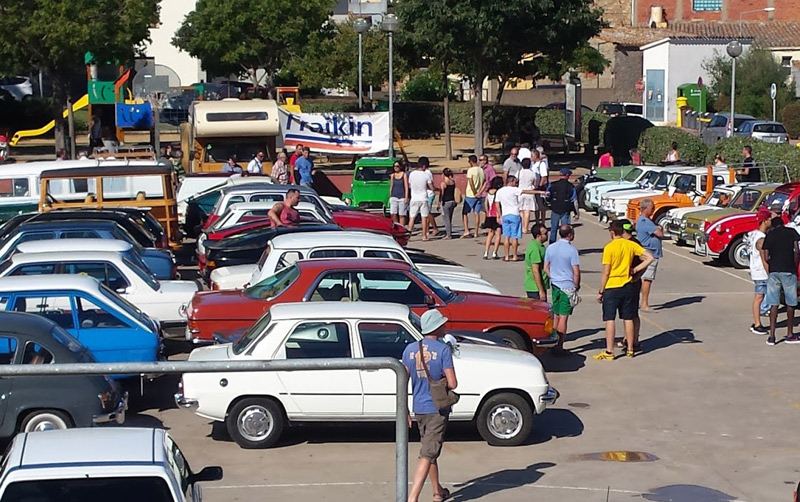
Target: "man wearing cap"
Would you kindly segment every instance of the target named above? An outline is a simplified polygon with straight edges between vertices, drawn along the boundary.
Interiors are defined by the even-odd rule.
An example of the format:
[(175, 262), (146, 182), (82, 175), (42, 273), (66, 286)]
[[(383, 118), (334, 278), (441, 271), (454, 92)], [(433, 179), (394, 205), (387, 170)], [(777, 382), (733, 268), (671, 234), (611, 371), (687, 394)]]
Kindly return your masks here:
[[(413, 392), (413, 413), (418, 425), (420, 436), (420, 453), (408, 498), (409, 502), (418, 502), (426, 478), (430, 475), (435, 501), (442, 501), (449, 497), (449, 491), (441, 486), (439, 479), (438, 457), (441, 453), (450, 409), (438, 410), (434, 404), (429, 385), (428, 378), (435, 381), (446, 378), (448, 389), (453, 390), (458, 386), (450, 346), (438, 339), (445, 335), (447, 319), (438, 310), (430, 309), (422, 315), (420, 321), (423, 338), (420, 342), (407, 344), (402, 360), (410, 375)], [(410, 428), (412, 419), (409, 415), (408, 422)]]
[(546, 250), (544, 260), (544, 271), (550, 278), (552, 289), (551, 302), (555, 327), (559, 339), (557, 345), (553, 350), (553, 354), (557, 356), (568, 355), (563, 346), (567, 332), (568, 317), (572, 314), (577, 293), (580, 288), (581, 277), (579, 253), (572, 243), (575, 235), (573, 225), (565, 224), (559, 228), (560, 239)]
[(762, 306), (767, 290), (767, 265), (761, 253), (763, 245), (764, 239), (771, 225), (771, 214), (769, 210), (762, 207), (757, 213), (758, 229), (749, 232), (746, 239), (749, 247), (749, 266), (751, 279), (754, 284), (754, 297), (752, 306), (753, 324), (751, 324), (750, 331), (755, 334), (762, 335), (767, 335), (770, 331), (761, 324), (761, 316)]
[(652, 284), (656, 276), (659, 261), (663, 254), (661, 241), (664, 237), (662, 228), (654, 223), (651, 219), (655, 208), (654, 203), (652, 199), (646, 198), (640, 202), (640, 216), (636, 223), (636, 232), (642, 246), (652, 254), (654, 259), (647, 268), (642, 277), (641, 306), (641, 310), (645, 312), (652, 312), (649, 302), (649, 296)]
[(570, 169), (564, 168), (560, 172), (560, 179), (552, 183), (549, 190), (551, 205), (551, 231), (549, 241), (551, 245), (555, 242), (558, 229), (561, 225), (571, 224), (570, 214), (574, 211), (575, 206), (574, 201), (577, 197), (575, 187), (569, 180), (571, 173)]

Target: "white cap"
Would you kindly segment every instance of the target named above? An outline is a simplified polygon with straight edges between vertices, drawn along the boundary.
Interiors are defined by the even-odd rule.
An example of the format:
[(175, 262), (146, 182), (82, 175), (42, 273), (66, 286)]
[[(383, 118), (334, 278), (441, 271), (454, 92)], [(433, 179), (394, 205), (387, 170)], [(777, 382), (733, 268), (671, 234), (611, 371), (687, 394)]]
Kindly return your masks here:
[(520, 160), (527, 159), (531, 159), (532, 155), (530, 149), (522, 147), (520, 148), (519, 149), (518, 157)]
[(431, 334), (445, 324), (449, 320), (436, 309), (432, 309), (425, 312), (421, 317), (421, 334), (426, 335)]

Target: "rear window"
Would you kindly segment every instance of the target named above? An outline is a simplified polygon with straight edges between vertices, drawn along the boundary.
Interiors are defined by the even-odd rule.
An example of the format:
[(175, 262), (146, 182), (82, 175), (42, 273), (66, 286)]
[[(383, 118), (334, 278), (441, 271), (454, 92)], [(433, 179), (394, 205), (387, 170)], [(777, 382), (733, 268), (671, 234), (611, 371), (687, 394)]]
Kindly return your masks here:
[(0, 198), (15, 197), (22, 197), (30, 195), (28, 178), (0, 178)]
[(0, 502), (61, 502), (70, 501), (93, 502), (107, 502), (110, 498), (117, 502), (174, 502), (168, 485), (164, 479), (156, 477), (119, 477), (109, 478), (85, 477), (77, 479), (60, 479), (21, 481), (9, 484)]
[(786, 130), (783, 125), (779, 124), (756, 124), (753, 128), (753, 132), (758, 133), (769, 133), (786, 134)]
[(636, 104), (638, 105), (625, 105), (625, 110), (627, 114), (634, 114), (641, 115), (643, 112), (643, 107), (644, 106)]

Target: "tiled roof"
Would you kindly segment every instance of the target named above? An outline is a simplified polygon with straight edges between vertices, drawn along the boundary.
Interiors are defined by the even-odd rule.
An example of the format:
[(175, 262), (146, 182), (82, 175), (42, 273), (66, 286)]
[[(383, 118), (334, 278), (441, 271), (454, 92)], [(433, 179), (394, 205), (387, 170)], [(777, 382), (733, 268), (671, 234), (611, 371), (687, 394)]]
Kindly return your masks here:
[[(663, 29), (644, 27), (626, 27), (610, 28), (603, 30), (598, 37), (602, 40), (625, 46), (640, 46), (660, 40), (664, 38), (722, 40), (739, 38), (739, 22), (721, 22), (707, 21), (699, 22), (683, 21), (670, 23), (668, 27)], [(755, 43), (768, 48), (800, 48), (800, 22), (769, 22), (760, 21), (742, 23), (741, 38), (754, 39)]]

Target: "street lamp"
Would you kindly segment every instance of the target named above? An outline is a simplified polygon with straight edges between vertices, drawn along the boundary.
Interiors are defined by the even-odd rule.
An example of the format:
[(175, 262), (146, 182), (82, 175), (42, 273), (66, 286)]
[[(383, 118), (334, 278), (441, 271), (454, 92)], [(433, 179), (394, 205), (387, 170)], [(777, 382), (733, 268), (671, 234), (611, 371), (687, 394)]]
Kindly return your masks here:
[(725, 135), (730, 138), (733, 134), (735, 125), (735, 90), (736, 68), (736, 58), (741, 55), (743, 49), (741, 44), (738, 40), (733, 40), (727, 45), (726, 50), (727, 54), (732, 58), (731, 98), (731, 102), (730, 121)]
[(743, 22), (742, 24), (743, 16), (746, 14), (762, 12), (773, 12), (776, 10), (775, 7), (766, 7), (766, 8), (750, 10), (741, 12), (739, 18), (739, 38), (743, 37), (742, 36), (742, 30)]
[(393, 141), (394, 137), (393, 116), (393, 95), (394, 91), (393, 70), (393, 32), (399, 28), (399, 19), (393, 14), (389, 14), (384, 16), (381, 24), (381, 28), (388, 33), (389, 57), (389, 98), (388, 102), (389, 108), (389, 125), (390, 131), (389, 154), (390, 158), (394, 156), (394, 152)]
[(362, 110), (363, 106), (363, 101), (362, 92), (363, 87), (362, 83), (363, 63), (362, 42), (363, 34), (369, 30), (370, 24), (363, 18), (359, 18), (354, 21), (354, 28), (358, 35), (358, 102), (359, 110)]

